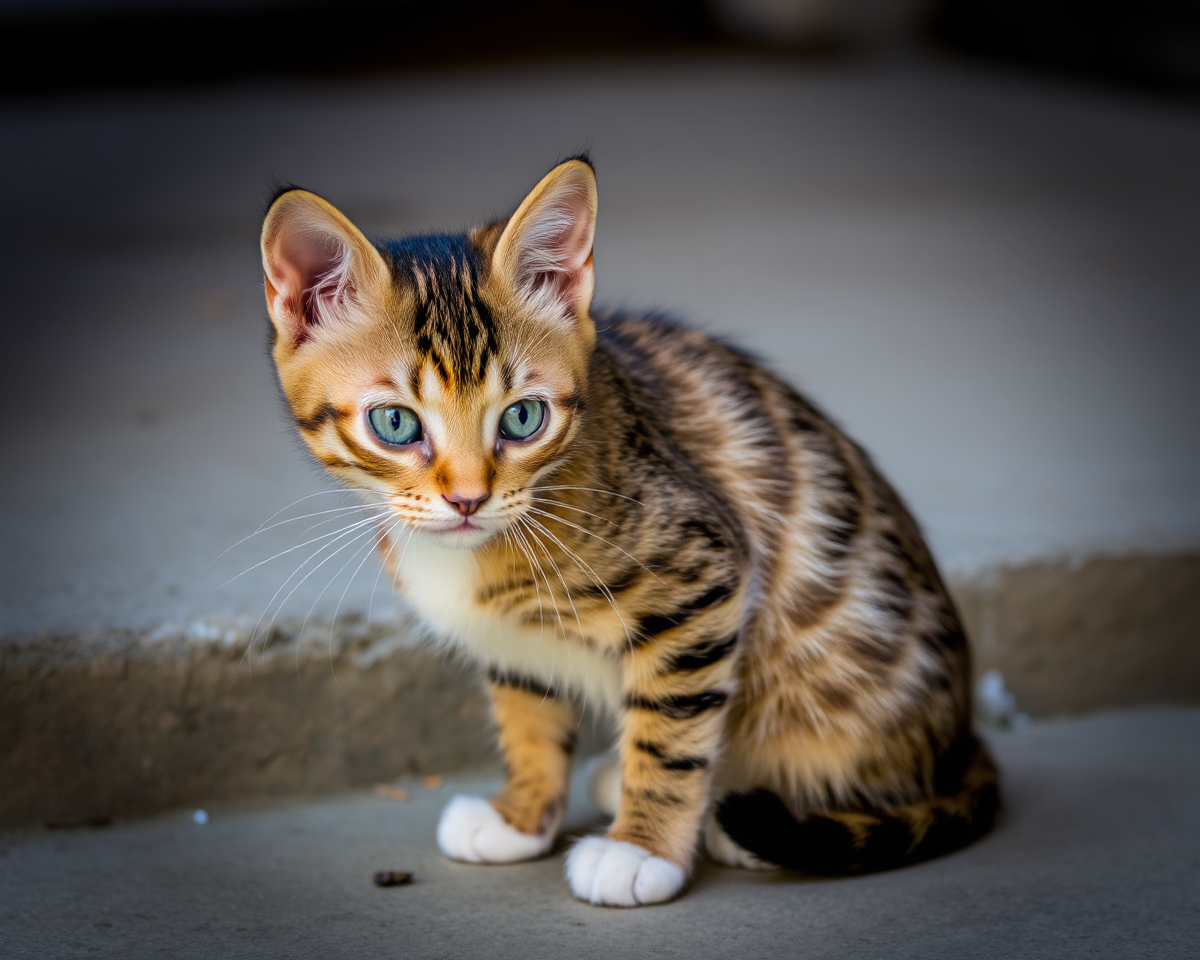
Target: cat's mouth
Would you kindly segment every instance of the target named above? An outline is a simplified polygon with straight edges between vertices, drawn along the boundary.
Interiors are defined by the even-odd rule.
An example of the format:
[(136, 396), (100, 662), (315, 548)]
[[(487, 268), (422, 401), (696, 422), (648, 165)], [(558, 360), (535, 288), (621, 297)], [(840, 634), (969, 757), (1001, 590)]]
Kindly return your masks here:
[(472, 518), (463, 518), (460, 522), (450, 525), (425, 528), (445, 545), (450, 546), (474, 548), (490, 538), (494, 530), (477, 522)]

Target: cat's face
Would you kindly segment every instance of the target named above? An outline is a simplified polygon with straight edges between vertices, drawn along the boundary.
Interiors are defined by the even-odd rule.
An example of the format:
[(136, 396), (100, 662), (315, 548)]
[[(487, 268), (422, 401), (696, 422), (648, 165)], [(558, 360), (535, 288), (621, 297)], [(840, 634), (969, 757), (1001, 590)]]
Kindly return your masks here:
[(280, 380), (305, 443), (334, 474), (386, 504), (387, 515), (449, 546), (475, 547), (489, 540), (537, 503), (539, 483), (568, 457), (579, 427), (594, 332), (589, 313), (592, 285), (591, 249), (595, 218), (595, 183), (588, 165), (574, 160), (548, 174), (509, 221), (459, 237), (417, 238), (374, 247), (338, 211), (310, 193), (289, 190), (273, 203), (263, 228), (263, 252), (268, 308), (277, 333), (274, 354)]

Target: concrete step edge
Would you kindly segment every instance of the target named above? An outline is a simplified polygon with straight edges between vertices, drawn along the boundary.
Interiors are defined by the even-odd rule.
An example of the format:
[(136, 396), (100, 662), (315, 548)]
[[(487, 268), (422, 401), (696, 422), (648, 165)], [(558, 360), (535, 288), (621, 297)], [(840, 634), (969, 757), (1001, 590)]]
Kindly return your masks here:
[[(204, 618), (147, 631), (103, 630), (67, 635), (9, 635), (0, 640), (0, 829), (39, 823), (67, 825), (146, 815), (175, 807), (242, 798), (327, 793), (410, 774), (444, 772), (492, 760), (492, 737), (484, 692), (476, 671), (419, 643), (417, 627), (408, 619), (376, 624), (352, 615), (330, 622), (276, 623), (246, 654), (256, 617)], [(1200, 553), (1169, 556), (1096, 557), (1081, 563), (1038, 562), (950, 582), (973, 642), (977, 672), (999, 670), (1020, 711), (1041, 715), (1200, 697)], [(604, 740), (606, 726), (584, 721), (593, 744)]]

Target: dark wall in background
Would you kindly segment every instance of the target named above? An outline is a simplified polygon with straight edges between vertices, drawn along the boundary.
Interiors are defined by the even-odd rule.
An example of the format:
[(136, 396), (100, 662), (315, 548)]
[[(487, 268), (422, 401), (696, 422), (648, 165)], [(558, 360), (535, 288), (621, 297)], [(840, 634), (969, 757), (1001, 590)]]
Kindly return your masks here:
[(217, 6), (171, 7), (155, 10), (120, 8), (31, 13), (0, 19), (0, 90), (9, 95), (38, 95), (101, 85), (205, 82), (267, 76), (301, 76), (403, 71), (472, 63), (568, 57), (581, 54), (699, 46), (716, 43), (720, 37), (702, 0), (608, 0), (601, 4), (566, 5), (552, 0), (421, 2), (409, 0), (296, 0), (236, 7)]
[[(495, 64), (601, 54), (616, 55), (732, 47), (768, 49), (781, 56), (874, 55), (897, 42), (856, 44), (852, 37), (818, 29), (802, 38), (734, 37), (725, 26), (734, 23), (728, 12), (739, 0), (609, 0), (600, 4), (565, 4), (551, 0), (423, 2), (416, 0), (261, 0), (180, 0), (158, 5), (130, 0), (97, 0), (64, 3), (0, 3), (0, 95), (6, 98), (64, 94), (105, 87), (206, 83), (257, 77), (392, 73), (468, 64)], [(1200, 3), (1195, 0), (929, 0), (928, 15), (914, 19), (910, 37), (898, 39), (952, 53), (1189, 95), (1200, 93)]]
[(1169, 90), (1196, 92), (1200, 89), (1200, 3), (1195, 0), (941, 0), (929, 26), (929, 34), (943, 45), (963, 52), (1015, 63)]

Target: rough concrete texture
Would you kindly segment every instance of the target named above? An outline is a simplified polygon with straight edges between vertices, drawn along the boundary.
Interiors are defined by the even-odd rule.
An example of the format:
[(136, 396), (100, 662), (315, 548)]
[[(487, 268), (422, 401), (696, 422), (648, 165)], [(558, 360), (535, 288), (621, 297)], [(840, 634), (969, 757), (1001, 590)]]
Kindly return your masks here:
[(340, 625), (332, 641), (329, 624), (278, 624), (251, 657), (247, 654), (250, 623), (197, 624), (191, 633), (140, 637), (114, 633), (82, 638), (60, 638), (0, 646), (0, 827), (42, 822), (69, 824), (152, 813), (183, 804), (242, 797), (326, 793), (410, 772), (452, 769), (491, 758), (492, 744), (483, 689), (470, 675), (411, 643), (411, 632), (392, 625), (368, 627), (353, 622)]
[[(261, 632), (250, 655), (254, 619), (198, 620), (186, 626), (143, 634), (110, 632), (88, 636), (34, 637), (0, 643), (0, 827), (52, 822), (69, 823), (153, 813), (183, 804), (295, 793), (324, 794), (408, 773), (431, 773), (492, 757), (492, 736), (476, 671), (418, 643), (413, 625), (403, 619), (371, 622), (352, 614), (334, 624), (284, 620)], [(1200, 696), (1200, 557), (1096, 559), (1075, 568), (1055, 564), (1018, 568), (953, 586), (976, 650), (976, 671), (999, 669), (1021, 712), (1039, 715)], [(591, 716), (584, 727), (584, 750), (603, 743), (607, 723)]]
[[(487, 867), (449, 863), (435, 850), (434, 829), (440, 809), (453, 792), (487, 793), (497, 785), (493, 778), (453, 776), (437, 791), (406, 781), (412, 798), (406, 804), (361, 793), (319, 803), (211, 808), (207, 825), (195, 826), (188, 811), (104, 829), (4, 836), (0, 861), (0, 953), (15, 960), (92, 955), (125, 957), (466, 958), (762, 957), (767, 958), (1020, 958), (1193, 958), (1200, 931), (1200, 831), (1194, 809), (1200, 785), (1200, 709), (1161, 709), (1037, 723), (1024, 730), (989, 734), (1003, 773), (1006, 808), (997, 830), (966, 851), (905, 870), (861, 878), (824, 880), (737, 871), (704, 863), (683, 899), (659, 907), (628, 910), (594, 908), (571, 899), (563, 882), (561, 850), (535, 863)], [(568, 825), (576, 832), (600, 825), (577, 787)], [(370, 883), (374, 871), (413, 870), (413, 885), (381, 890)]]
[(1096, 558), (1077, 564), (1037, 563), (996, 571), (987, 576), (955, 584), (952, 588), (973, 642), (976, 672), (998, 669), (1021, 710), (1037, 715), (1098, 709), (1105, 706), (1198, 697), (1200, 688), (1200, 555), (1167, 557)]

